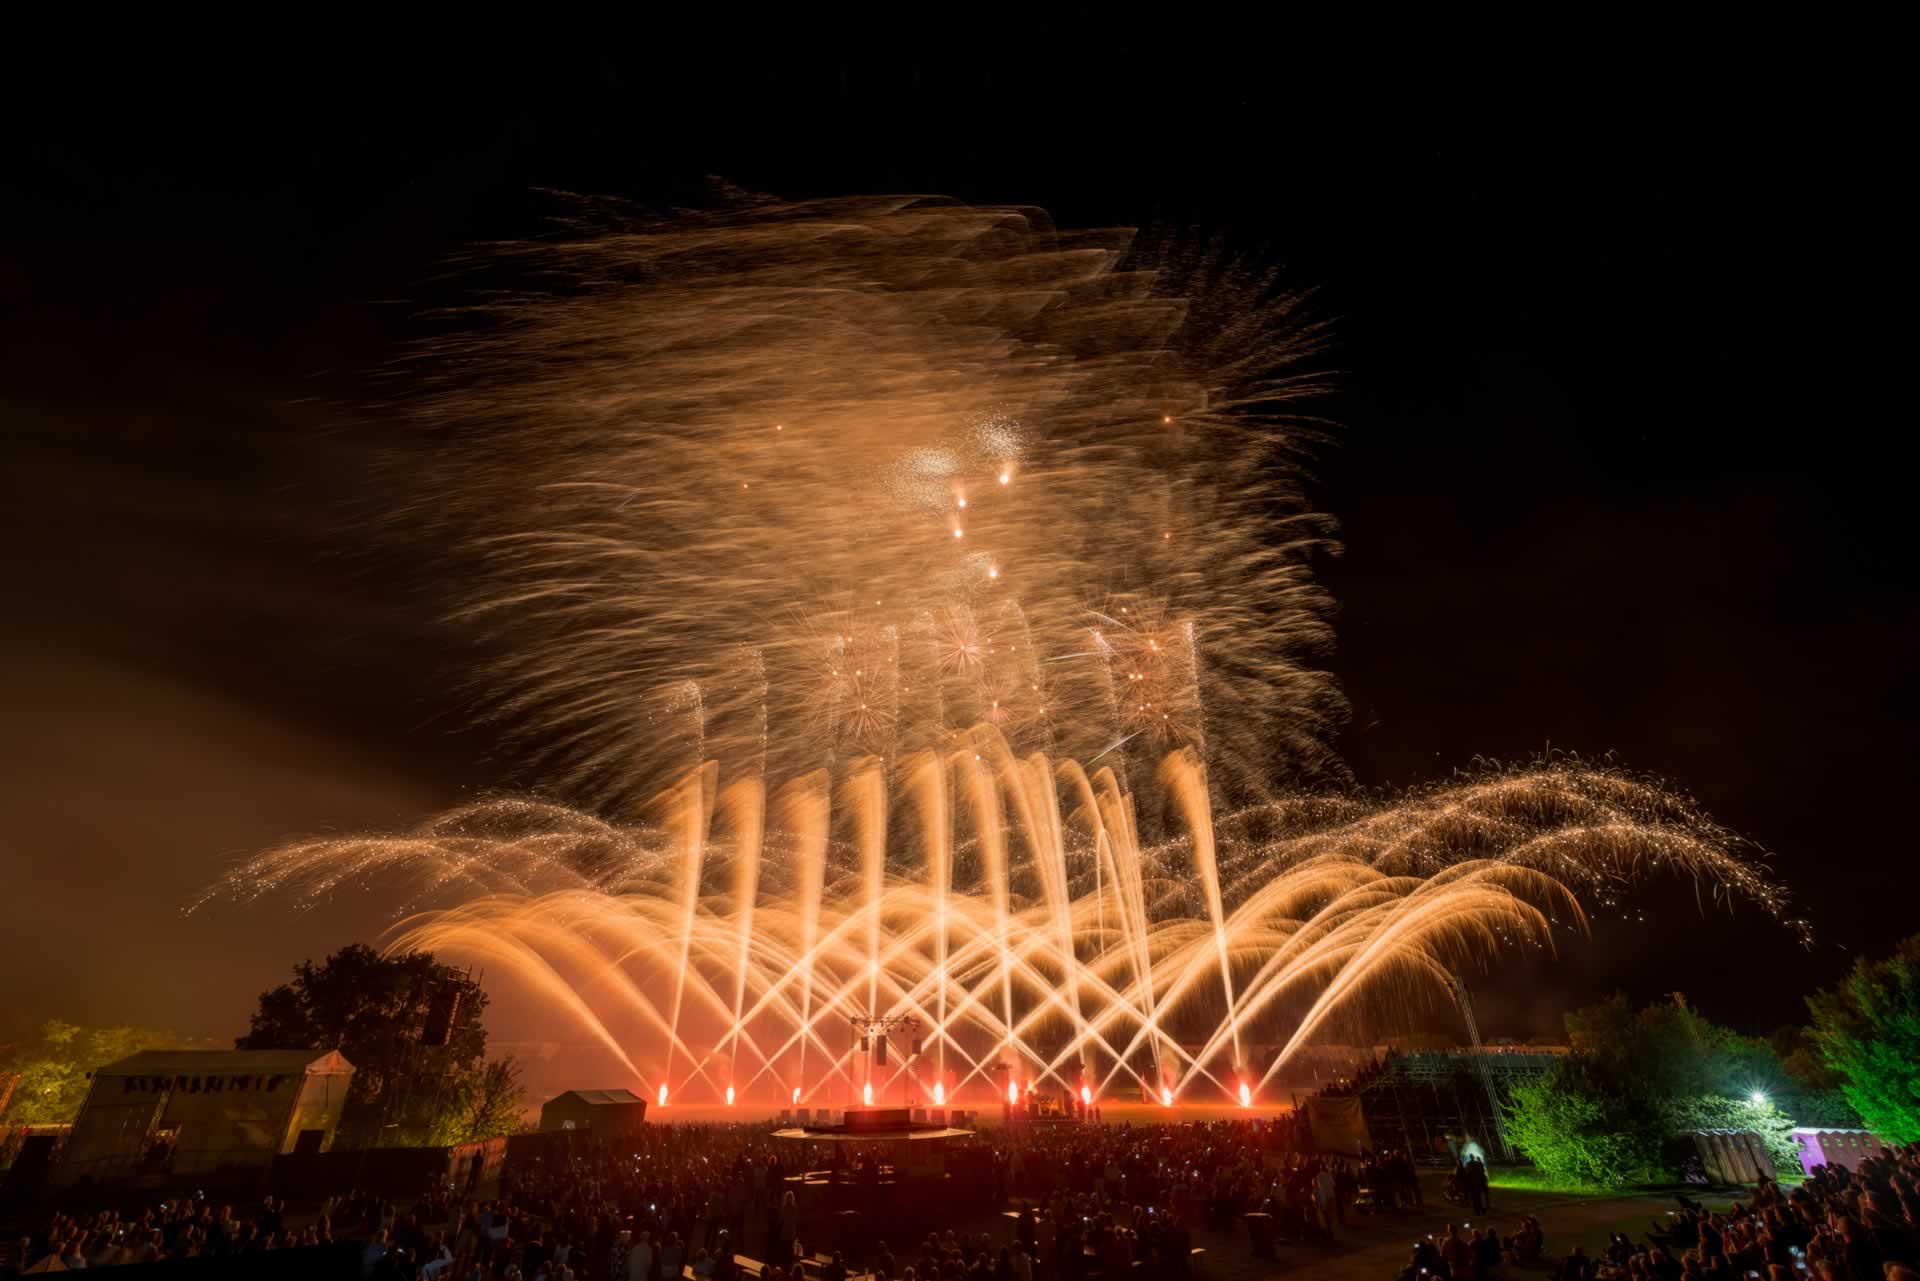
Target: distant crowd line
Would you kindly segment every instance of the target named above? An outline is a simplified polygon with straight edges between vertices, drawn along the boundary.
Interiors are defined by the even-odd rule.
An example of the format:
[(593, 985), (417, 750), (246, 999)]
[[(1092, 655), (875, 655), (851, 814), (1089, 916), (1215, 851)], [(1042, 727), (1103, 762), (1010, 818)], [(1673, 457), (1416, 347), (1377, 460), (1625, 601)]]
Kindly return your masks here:
[[(1381, 1151), (1356, 1160), (1295, 1152), (1285, 1127), (1222, 1122), (1181, 1125), (1076, 1125), (985, 1130), (970, 1144), (978, 1177), (992, 1180), (982, 1203), (1006, 1208), (1007, 1221), (984, 1223), (955, 1203), (954, 1222), (906, 1243), (877, 1223), (830, 1243), (809, 1242), (790, 1176), (811, 1169), (857, 1178), (876, 1166), (879, 1153), (856, 1146), (776, 1143), (765, 1125), (654, 1125), (620, 1142), (577, 1140), (508, 1173), (495, 1197), (469, 1200), (438, 1189), (403, 1203), (363, 1191), (295, 1212), (273, 1197), (243, 1208), (199, 1199), (163, 1200), (137, 1213), (57, 1214), (0, 1253), (0, 1275), (179, 1260), (247, 1258), (291, 1250), (351, 1252), (365, 1281), (769, 1281), (1108, 1281), (1122, 1271), (1135, 1281), (1186, 1281), (1202, 1245), (1230, 1232), (1258, 1256), (1280, 1241), (1323, 1242), (1347, 1234), (1358, 1215), (1424, 1208), (1421, 1184), (1408, 1153)], [(1901, 1148), (1864, 1160), (1857, 1172), (1825, 1167), (1794, 1189), (1763, 1183), (1751, 1201), (1716, 1213), (1690, 1202), (1638, 1245), (1621, 1235), (1595, 1253), (1578, 1247), (1555, 1260), (1540, 1220), (1523, 1216), (1509, 1232), (1455, 1227), (1422, 1240), (1401, 1272), (1402, 1281), (1486, 1281), (1530, 1270), (1566, 1281), (1913, 1281), (1920, 1230), (1920, 1148)], [(1483, 1217), (1490, 1207), (1486, 1167), (1469, 1159), (1447, 1181), (1448, 1196)]]

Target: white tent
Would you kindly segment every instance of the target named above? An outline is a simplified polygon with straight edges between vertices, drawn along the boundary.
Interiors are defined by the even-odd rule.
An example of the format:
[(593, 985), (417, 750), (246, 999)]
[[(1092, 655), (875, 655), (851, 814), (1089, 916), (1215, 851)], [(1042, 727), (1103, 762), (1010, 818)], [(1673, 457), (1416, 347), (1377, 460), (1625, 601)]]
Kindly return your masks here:
[(268, 1165), (281, 1152), (324, 1150), (331, 1145), (354, 1069), (337, 1051), (144, 1051), (98, 1069), (55, 1176), (60, 1184), (89, 1177), (105, 1183), (142, 1174), (168, 1176)]

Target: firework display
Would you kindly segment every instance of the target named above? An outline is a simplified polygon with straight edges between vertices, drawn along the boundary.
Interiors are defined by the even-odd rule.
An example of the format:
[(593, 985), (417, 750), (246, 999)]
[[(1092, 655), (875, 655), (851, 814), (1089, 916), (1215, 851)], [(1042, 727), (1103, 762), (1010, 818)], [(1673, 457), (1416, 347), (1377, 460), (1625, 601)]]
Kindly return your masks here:
[[(1551, 940), (1654, 870), (1689, 875), (1711, 895), (1783, 915), (1781, 894), (1692, 804), (1651, 781), (1569, 760), (1478, 773), (1386, 797), (1354, 790), (1328, 744), (1345, 704), (1318, 660), (1331, 638), (1312, 559), (1338, 550), (1302, 486), (1322, 332), (1270, 270), (1206, 247), (1055, 229), (1039, 211), (902, 198), (794, 204), (733, 198), (717, 211), (651, 217), (600, 201), (572, 201), (552, 238), (475, 250), (472, 297), (411, 368), (409, 462), (421, 479), (396, 521), (444, 554), (464, 625), (490, 641), (475, 701), (566, 803), (483, 801), (405, 834), (295, 843), (236, 868), (220, 892), (319, 899), (352, 886), (377, 886), (406, 905), (391, 943), (475, 957), (537, 995), (655, 1098), (668, 1090), (802, 1102), (913, 1078), (927, 1097), (995, 1097), (1013, 1078), (1169, 1097), (1266, 1085), (1330, 1020), (1445, 988), (1449, 971)], [(926, 1031), (920, 1055), (879, 1069), (846, 1043), (849, 1019), (911, 1015)]]

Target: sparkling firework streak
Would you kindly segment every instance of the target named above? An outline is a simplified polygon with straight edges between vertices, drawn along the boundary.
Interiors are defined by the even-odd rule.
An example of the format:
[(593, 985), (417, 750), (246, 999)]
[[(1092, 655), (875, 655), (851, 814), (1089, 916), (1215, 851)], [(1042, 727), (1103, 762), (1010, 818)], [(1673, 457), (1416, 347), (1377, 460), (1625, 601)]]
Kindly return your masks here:
[[(700, 770), (663, 792), (653, 823), (617, 826), (559, 807), (500, 801), (459, 811), (408, 835), (308, 842), (260, 856), (224, 887), (246, 898), (274, 892), (312, 901), (352, 886), (407, 887), (415, 895), (392, 943), (473, 956), (527, 984), (641, 1081), (763, 1097), (833, 1098), (864, 1083), (868, 1065), (838, 1037), (847, 1020), (873, 1009), (919, 1017), (931, 1032), (923, 1059), (894, 1067), (924, 1091), (992, 1093), (999, 1068), (1066, 1087), (1086, 1076), (1153, 1097), (1198, 1086), (1230, 1098), (1249, 1041), (1260, 1039), (1272, 1057), (1261, 1086), (1335, 1014), (1399, 1010), (1460, 967), (1486, 964), (1504, 949), (1552, 946), (1552, 928), (1584, 926), (1583, 900), (1610, 906), (1633, 880), (1661, 867), (1778, 914), (1784, 906), (1773, 886), (1730, 850), (1730, 839), (1670, 792), (1620, 772), (1563, 761), (1472, 776), (1410, 796), (1283, 799), (1227, 815), (1210, 838), (1205, 768), (1190, 750), (1168, 756), (1159, 788), (1197, 823), (1194, 834), (1142, 847), (1132, 801), (1112, 770), (1015, 754), (997, 730), (979, 726), (953, 751), (909, 757), (895, 805), (883, 805), (878, 760), (852, 769), (838, 787), (849, 839), (830, 842), (836, 788), (824, 770), (787, 782), (771, 800), (755, 778), (714, 793), (716, 770)], [(875, 834), (892, 817), (910, 836)]]
[(475, 267), (542, 285), (500, 290), (448, 320), (454, 329), (409, 371), (426, 499), (405, 506), (405, 530), (455, 547), (466, 622), (493, 635), (504, 658), (475, 685), (478, 700), (543, 763), (547, 783), (607, 813), (647, 802), (664, 780), (702, 763), (777, 778), (936, 748), (980, 722), (997, 725), (1017, 749), (1085, 759), (1126, 738), (1118, 769), (1151, 773), (1168, 750), (1202, 749), (1216, 787), (1246, 801), (1283, 782), (1345, 776), (1325, 743), (1345, 704), (1313, 659), (1331, 640), (1310, 557), (1335, 550), (1332, 522), (1305, 501), (1296, 462), (1316, 434), (1294, 411), (1323, 385), (1312, 366), (1322, 336), (1268, 272), (1211, 255), (1137, 246), (1126, 233), (1059, 233), (1037, 212), (896, 199), (743, 208), (655, 222), (582, 201), (557, 240), (489, 247)]
[[(471, 805), (404, 836), (304, 842), (254, 858), (215, 890), (316, 900), (352, 886), (380, 887), (408, 904), (391, 943), (469, 955), (523, 983), (659, 1097), (846, 1098), (909, 1073), (925, 1095), (995, 1097), (1018, 1081), (1240, 1098), (1250, 1045), (1266, 1046), (1264, 1085), (1329, 1021), (1446, 991), (1446, 976), (1618, 906), (1632, 881), (1663, 869), (1785, 919), (1780, 891), (1692, 804), (1648, 780), (1563, 759), (1390, 796), (1354, 792), (1326, 743), (1345, 706), (1314, 658), (1330, 640), (1310, 557), (1338, 549), (1299, 484), (1320, 333), (1266, 271), (1113, 233), (1064, 234), (1035, 211), (892, 198), (800, 205), (735, 200), (720, 212), (652, 219), (578, 200), (555, 239), (489, 247), (469, 265), (510, 279), (461, 312), (415, 371), (419, 497), (395, 518), (446, 553), (466, 592), (459, 616), (505, 655), (476, 686), (486, 709), (584, 810), (518, 800)], [(929, 1031), (926, 1054), (880, 1073), (839, 1035), (854, 1016), (911, 1016)]]

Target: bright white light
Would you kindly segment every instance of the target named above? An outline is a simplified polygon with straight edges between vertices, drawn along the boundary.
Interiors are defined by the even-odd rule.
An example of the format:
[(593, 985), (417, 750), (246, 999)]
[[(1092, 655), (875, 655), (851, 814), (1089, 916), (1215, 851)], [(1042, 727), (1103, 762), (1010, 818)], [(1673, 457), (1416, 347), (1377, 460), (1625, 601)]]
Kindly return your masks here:
[(1007, 1097), (1009, 1105), (1017, 1105), (1018, 1101), (1018, 1086), (1010, 1080), (1007, 1092)]
[(933, 1093), (933, 1097), (935, 1105), (944, 1105), (946, 1100), (945, 1096), (944, 1083), (936, 1082)]
[(1249, 1086), (1244, 1082), (1240, 1083), (1238, 1093), (1241, 1107), (1250, 1107), (1251, 1103), (1251, 1092)]
[(659, 1087), (657, 1093), (658, 1106), (665, 1106), (668, 1098), (668, 1086), (663, 1082)]
[(1172, 1106), (1173, 1100), (1173, 1093), (1169, 1087), (1163, 1087), (1161, 1094), (1161, 1101), (1164, 1106)]
[(730, 1085), (726, 1088), (725, 1095), (725, 1101), (728, 1106), (732, 1106), (735, 1101), (735, 1087)]
[(1092, 1101), (1092, 1097), (1090, 1088), (1083, 1085), (1080, 1091), (1080, 1095), (1083, 1105), (1090, 1106)]
[(791, 1100), (794, 1105), (799, 1104), (801, 1092), (800, 1087), (796, 1086), (792, 1091)]
[(863, 1086), (863, 1103), (867, 1105), (871, 1105), (873, 1101), (873, 1089), (870, 1082)]
[(1002, 472), (999, 476), (999, 483), (1005, 485), (1010, 483), (1010, 473)]
[(1764, 1105), (1767, 1101), (1767, 1096), (1763, 1091), (1755, 1090), (1750, 1094), (1750, 1101), (1757, 1106)]

